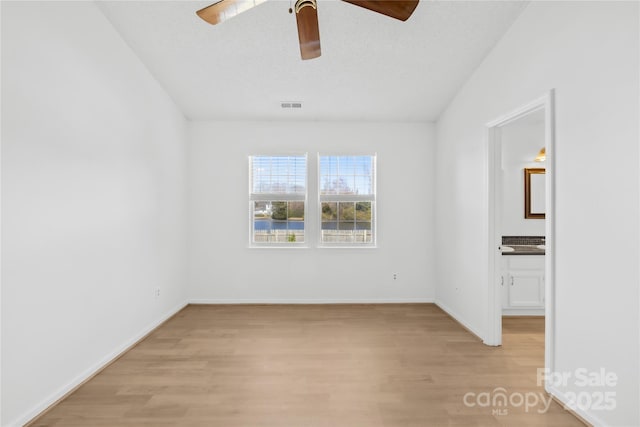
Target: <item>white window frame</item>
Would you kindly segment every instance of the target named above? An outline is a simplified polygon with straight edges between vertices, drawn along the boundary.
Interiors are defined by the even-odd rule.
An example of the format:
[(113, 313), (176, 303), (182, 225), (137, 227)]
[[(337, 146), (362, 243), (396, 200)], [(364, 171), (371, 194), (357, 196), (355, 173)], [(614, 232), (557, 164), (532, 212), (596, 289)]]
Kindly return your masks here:
[[(317, 244), (319, 248), (377, 248), (377, 153), (317, 153), (317, 184), (316, 188), (317, 194), (317, 204), (316, 208), (317, 220)], [(371, 202), (371, 228), (372, 238), (371, 242), (323, 242), (322, 237), (322, 203), (326, 202)], [(322, 194), (321, 157), (360, 157), (362, 156), (371, 157), (372, 161), (372, 194), (358, 195)]]
[[(309, 182), (309, 161), (307, 153), (297, 153), (275, 154), (253, 154), (248, 156), (248, 176), (249, 180), (248, 184), (249, 188), (248, 201), (249, 207), (248, 211), (249, 215), (249, 247), (254, 248), (306, 248), (309, 244), (309, 220), (308, 216), (309, 208), (308, 204)], [(304, 203), (304, 242), (255, 242), (255, 211), (254, 213), (255, 202), (267, 202), (280, 201), (287, 202), (298, 201)], [(276, 192), (270, 193), (254, 193), (253, 182), (253, 159), (259, 157), (304, 157), (305, 170), (304, 179), (305, 190), (304, 194), (300, 193), (280, 193)]]

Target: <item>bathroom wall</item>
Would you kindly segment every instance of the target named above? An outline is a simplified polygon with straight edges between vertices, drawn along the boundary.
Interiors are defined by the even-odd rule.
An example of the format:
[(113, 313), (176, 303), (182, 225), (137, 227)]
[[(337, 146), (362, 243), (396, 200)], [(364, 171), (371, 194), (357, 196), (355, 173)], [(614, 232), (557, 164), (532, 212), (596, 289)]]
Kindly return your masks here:
[(544, 118), (542, 109), (505, 126), (501, 129), (503, 185), (502, 220), (502, 235), (513, 236), (545, 236), (545, 219), (524, 218), (524, 168), (545, 168), (545, 162), (535, 162), (534, 158), (544, 145)]

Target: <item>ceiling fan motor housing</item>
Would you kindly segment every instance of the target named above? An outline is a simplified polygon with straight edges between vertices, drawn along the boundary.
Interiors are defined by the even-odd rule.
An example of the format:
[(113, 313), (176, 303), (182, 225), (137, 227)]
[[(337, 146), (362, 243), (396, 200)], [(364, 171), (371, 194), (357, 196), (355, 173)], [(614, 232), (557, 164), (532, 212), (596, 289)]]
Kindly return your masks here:
[(297, 15), (303, 8), (310, 6), (317, 10), (317, 4), (316, 0), (297, 0), (295, 4), (295, 10)]

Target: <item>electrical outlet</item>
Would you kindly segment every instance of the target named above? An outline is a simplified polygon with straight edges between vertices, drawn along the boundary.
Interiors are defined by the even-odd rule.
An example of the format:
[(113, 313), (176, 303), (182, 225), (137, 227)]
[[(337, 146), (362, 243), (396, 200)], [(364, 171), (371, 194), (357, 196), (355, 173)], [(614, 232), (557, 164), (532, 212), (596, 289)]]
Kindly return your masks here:
[(160, 297), (160, 290), (158, 287), (154, 292), (155, 297), (156, 299)]
[(393, 280), (397, 280), (398, 278), (398, 273), (393, 273)]

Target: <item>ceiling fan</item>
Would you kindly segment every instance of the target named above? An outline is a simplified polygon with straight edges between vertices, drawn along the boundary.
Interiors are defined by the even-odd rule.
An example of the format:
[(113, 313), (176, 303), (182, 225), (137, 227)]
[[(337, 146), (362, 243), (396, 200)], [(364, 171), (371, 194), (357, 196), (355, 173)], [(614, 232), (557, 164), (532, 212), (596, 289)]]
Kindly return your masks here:
[[(295, 9), (301, 55), (303, 61), (321, 56), (319, 29), (317, 14), (317, 0), (297, 0), (293, 9), (288, 9), (291, 14)], [(267, 0), (220, 0), (215, 3), (196, 12), (198, 16), (208, 23), (215, 25), (256, 6)], [(417, 6), (419, 0), (342, 0), (344, 1), (405, 22), (411, 15)]]

